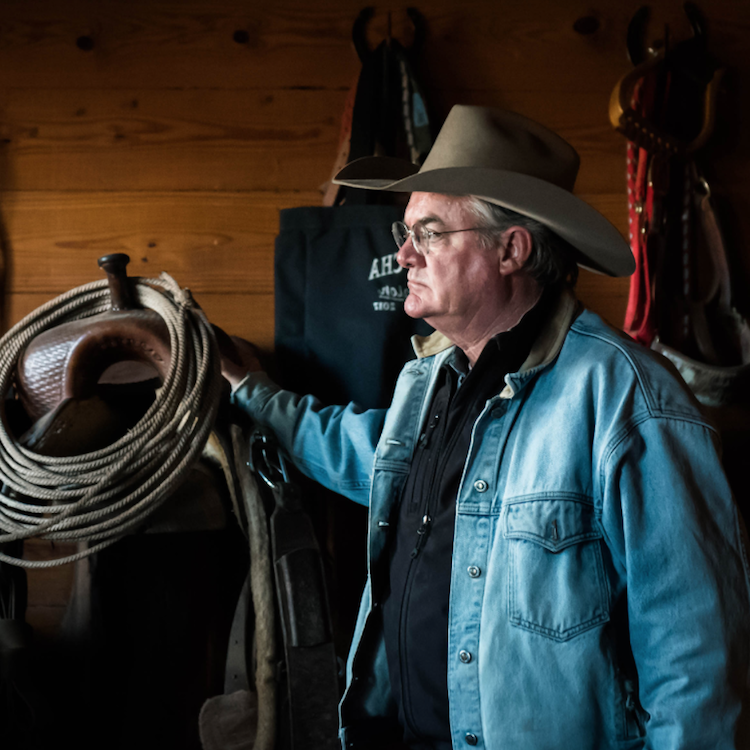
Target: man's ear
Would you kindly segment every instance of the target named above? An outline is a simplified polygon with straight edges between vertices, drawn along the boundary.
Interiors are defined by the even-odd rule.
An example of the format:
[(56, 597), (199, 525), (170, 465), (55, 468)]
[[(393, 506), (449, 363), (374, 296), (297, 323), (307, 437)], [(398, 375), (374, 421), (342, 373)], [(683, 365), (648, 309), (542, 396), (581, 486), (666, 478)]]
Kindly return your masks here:
[(531, 234), (526, 228), (518, 226), (512, 226), (504, 234), (498, 249), (499, 270), (501, 275), (507, 275), (517, 272), (524, 266), (532, 251), (533, 241)]

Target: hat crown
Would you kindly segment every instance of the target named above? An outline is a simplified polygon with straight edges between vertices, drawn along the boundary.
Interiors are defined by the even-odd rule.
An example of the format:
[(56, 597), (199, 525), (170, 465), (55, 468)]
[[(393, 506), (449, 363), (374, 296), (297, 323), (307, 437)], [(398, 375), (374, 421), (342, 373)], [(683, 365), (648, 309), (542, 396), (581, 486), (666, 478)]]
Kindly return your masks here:
[(420, 172), (424, 173), (436, 169), (476, 167), (513, 172), (539, 178), (572, 192), (578, 170), (580, 159), (575, 149), (560, 136), (541, 125), (519, 114), (500, 109), (456, 104), (450, 111)]

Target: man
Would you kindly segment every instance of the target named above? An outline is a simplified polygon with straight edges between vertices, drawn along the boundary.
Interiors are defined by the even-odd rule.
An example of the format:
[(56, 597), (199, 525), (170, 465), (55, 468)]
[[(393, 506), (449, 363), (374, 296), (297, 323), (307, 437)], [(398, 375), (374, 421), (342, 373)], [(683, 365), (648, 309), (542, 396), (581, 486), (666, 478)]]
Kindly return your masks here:
[(247, 356), (245, 366), (223, 365), (238, 404), (274, 431), (299, 468), (323, 484), (369, 507), (369, 571), (347, 669), (347, 688), (339, 710), (344, 747), (479, 748), (601, 750), (619, 748), (748, 748), (749, 578), (739, 517), (717, 455), (717, 437), (686, 390), (658, 358), (580, 307), (571, 290), (578, 263), (612, 275), (629, 275), (634, 265), (628, 248), (611, 224), (571, 193), (579, 161), (572, 147), (545, 128), (513, 113), (462, 106), (453, 108), (422, 170), (388, 159), (363, 159), (348, 166), (337, 176), (341, 184), (412, 193), (403, 220), (393, 226), (400, 264), (408, 270), (407, 314), (427, 320), (437, 333), (414, 344), (419, 359), (405, 364), (389, 410), (362, 411), (355, 405), (330, 407), (277, 389)]

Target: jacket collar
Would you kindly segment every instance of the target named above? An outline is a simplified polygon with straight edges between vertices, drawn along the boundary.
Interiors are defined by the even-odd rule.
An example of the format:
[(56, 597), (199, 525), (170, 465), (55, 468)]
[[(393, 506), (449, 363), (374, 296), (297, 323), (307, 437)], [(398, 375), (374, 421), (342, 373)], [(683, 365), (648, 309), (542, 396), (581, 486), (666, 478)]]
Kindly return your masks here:
[[(580, 311), (580, 304), (571, 289), (565, 287), (560, 294), (554, 306), (552, 314), (542, 328), (518, 374), (522, 374), (546, 365), (556, 357), (562, 347), (569, 328)], [(453, 342), (444, 335), (436, 331), (427, 337), (413, 336), (411, 340), (414, 351), (419, 359), (436, 355), (454, 346)]]

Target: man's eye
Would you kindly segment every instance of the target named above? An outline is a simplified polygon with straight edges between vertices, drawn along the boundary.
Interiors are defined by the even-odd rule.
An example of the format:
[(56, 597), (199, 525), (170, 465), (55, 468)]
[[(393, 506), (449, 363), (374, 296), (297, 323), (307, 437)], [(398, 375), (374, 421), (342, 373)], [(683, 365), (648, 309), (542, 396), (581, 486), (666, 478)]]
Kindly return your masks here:
[(446, 233), (442, 232), (430, 232), (429, 240), (434, 243), (441, 243), (443, 240)]

